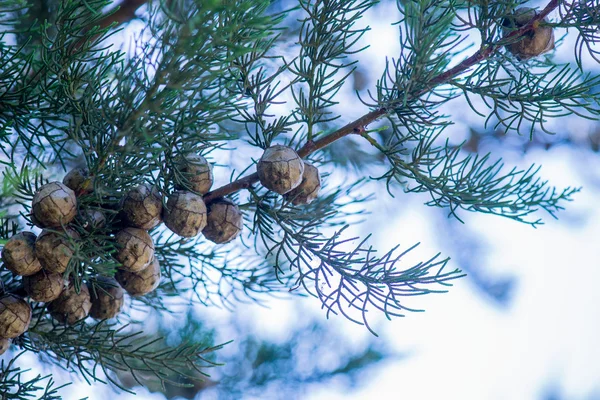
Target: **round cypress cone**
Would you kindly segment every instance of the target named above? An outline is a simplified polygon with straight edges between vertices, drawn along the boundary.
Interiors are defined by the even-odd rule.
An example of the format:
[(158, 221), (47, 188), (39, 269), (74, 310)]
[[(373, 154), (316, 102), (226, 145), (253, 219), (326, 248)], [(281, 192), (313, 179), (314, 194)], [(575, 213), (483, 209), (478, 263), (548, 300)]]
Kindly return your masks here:
[(122, 309), (124, 302), (124, 291), (115, 279), (104, 277), (97, 277), (93, 284), (88, 284), (90, 292), (92, 304), (90, 311), (90, 317), (101, 320), (115, 317)]
[(154, 254), (154, 245), (150, 236), (145, 230), (134, 228), (126, 228), (116, 234), (116, 240), (119, 250), (116, 256), (117, 260), (122, 264), (122, 269), (129, 271), (139, 271), (145, 268), (150, 262)]
[(146, 184), (143, 184), (129, 191), (123, 199), (121, 204), (122, 209), (121, 214), (124, 221), (128, 226), (148, 230), (152, 229), (161, 222), (162, 204), (162, 199), (160, 194), (156, 188)]
[(2, 260), (5, 267), (16, 275), (25, 276), (33, 275), (41, 270), (42, 266), (35, 254), (35, 245), (36, 235), (31, 232), (21, 232), (11, 237), (5, 245), (2, 251)]
[(25, 332), (28, 328), (31, 320), (32, 312), (30, 305), (23, 299), (13, 294), (10, 294), (0, 297), (0, 338), (10, 339), (19, 336)]
[(280, 194), (285, 194), (298, 186), (301, 182), (304, 169), (304, 164), (302, 160), (298, 155), (291, 147), (279, 145), (275, 145), (266, 149), (258, 163), (257, 167), (257, 171), (261, 184), (268, 189)]
[(39, 223), (42, 228), (56, 228), (70, 223), (75, 217), (77, 213), (77, 203), (75, 194), (72, 190), (62, 183), (58, 182), (51, 182), (39, 188), (34, 197), (32, 203), (32, 208), (36, 223)]
[[(552, 27), (546, 26), (537, 26), (512, 43), (505, 46), (515, 57), (521, 60), (526, 60), (538, 56), (551, 50), (554, 48), (554, 33)], [(526, 25), (539, 13), (532, 8), (524, 7), (515, 9), (514, 14), (504, 19), (503, 24), (503, 30), (505, 37), (513, 31)], [(545, 18), (544, 22), (549, 22)]]
[(229, 242), (233, 240), (241, 233), (243, 226), (243, 216), (237, 205), (226, 199), (220, 199), (209, 204), (207, 214), (207, 224), (202, 233), (207, 239), (215, 243), (220, 244)]
[(42, 269), (42, 270), (32, 276), (23, 277), (23, 285), (26, 292), (34, 301), (47, 302), (54, 300), (59, 297), (65, 286), (63, 278), (61, 274), (48, 272)]
[(198, 235), (206, 225), (207, 221), (207, 210), (202, 197), (191, 192), (185, 191), (178, 191), (169, 196), (164, 214), (164, 223), (171, 231), (182, 237), (193, 237)]
[(301, 184), (286, 194), (285, 198), (291, 201), (295, 205), (304, 205), (309, 204), (318, 197), (321, 186), (320, 175), (318, 169), (312, 165), (305, 162), (304, 165), (304, 171)]
[(58, 298), (48, 304), (48, 309), (53, 318), (62, 323), (65, 323), (71, 325), (81, 320), (86, 318), (89, 313), (91, 306), (90, 294), (87, 286), (83, 283), (80, 287), (79, 293), (77, 293), (74, 285), (70, 284), (67, 289), (64, 290)]
[(106, 223), (106, 218), (103, 212), (98, 210), (88, 209), (87, 210), (83, 210), (80, 214), (78, 218), (80, 221), (83, 228), (88, 232), (97, 229), (104, 227)]
[(115, 275), (115, 278), (130, 296), (141, 296), (151, 292), (157, 288), (160, 282), (161, 275), (159, 262), (155, 257), (147, 268), (141, 271), (133, 272), (118, 270)]
[(86, 168), (74, 168), (65, 175), (63, 179), (63, 183), (77, 194), (84, 193), (89, 193), (93, 191), (94, 185), (94, 178), (90, 176), (89, 170)]
[(44, 269), (49, 272), (61, 274), (65, 272), (74, 253), (72, 240), (80, 238), (79, 234), (72, 228), (67, 227), (64, 232), (60, 233), (55, 231), (43, 230), (37, 239), (35, 245), (35, 253)]
[(182, 158), (178, 163), (178, 168), (181, 173), (181, 177), (177, 177), (181, 182), (177, 182), (176, 189), (184, 190), (188, 189), (203, 195), (209, 191), (213, 183), (214, 178), (213, 177), (212, 166), (203, 156), (195, 154), (190, 154)]

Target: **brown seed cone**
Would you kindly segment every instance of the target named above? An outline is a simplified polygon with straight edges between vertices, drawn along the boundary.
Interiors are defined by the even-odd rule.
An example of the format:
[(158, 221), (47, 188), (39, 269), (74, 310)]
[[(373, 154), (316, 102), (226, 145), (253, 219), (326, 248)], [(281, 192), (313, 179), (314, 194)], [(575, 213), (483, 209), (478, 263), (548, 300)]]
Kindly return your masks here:
[(132, 296), (139, 296), (147, 294), (151, 292), (157, 288), (160, 282), (161, 275), (160, 270), (160, 266), (158, 261), (155, 257), (147, 268), (141, 271), (135, 272), (130, 272), (122, 270), (117, 270), (115, 277), (121, 286)]
[(145, 268), (150, 262), (154, 255), (154, 245), (150, 236), (145, 230), (134, 228), (126, 228), (117, 233), (115, 238), (119, 249), (116, 258), (122, 265), (122, 269), (132, 272), (139, 271)]
[(280, 194), (285, 194), (298, 186), (301, 182), (304, 169), (304, 164), (302, 160), (292, 148), (280, 145), (275, 145), (266, 149), (258, 163), (257, 168), (259, 179), (262, 185), (268, 189)]
[(36, 235), (31, 232), (21, 232), (11, 237), (5, 245), (2, 251), (2, 259), (5, 267), (16, 275), (25, 276), (33, 275), (41, 270), (42, 266), (35, 254), (35, 245)]
[(88, 283), (92, 304), (90, 311), (90, 317), (101, 320), (115, 317), (122, 309), (124, 302), (124, 292), (115, 279), (104, 277), (98, 277), (93, 284)]
[(33, 212), (29, 213), (31, 214), (28, 214), (32, 224), (36, 226), (37, 227), (42, 228), (44, 227), (36, 218)]
[(202, 197), (191, 192), (185, 191), (178, 191), (169, 196), (164, 213), (164, 223), (171, 231), (182, 237), (193, 237), (198, 235), (206, 225), (207, 221), (207, 210)]
[(214, 181), (212, 169), (212, 166), (203, 156), (195, 154), (189, 154), (178, 162), (178, 169), (181, 173), (177, 182), (176, 189), (183, 190), (192, 190), (202, 195), (208, 193)]
[(14, 338), (24, 333), (28, 328), (31, 320), (32, 312), (30, 305), (23, 299), (13, 294), (9, 294), (0, 298), (0, 338)]
[(34, 301), (49, 302), (59, 297), (65, 286), (64, 280), (61, 274), (48, 272), (42, 269), (41, 271), (33, 275), (23, 278), (23, 285), (26, 292)]
[(220, 199), (213, 202), (207, 206), (207, 224), (202, 233), (207, 239), (215, 243), (220, 244), (226, 243), (235, 239), (241, 233), (243, 226), (243, 216), (238, 206), (229, 200), (225, 199)]
[(48, 309), (52, 317), (61, 323), (65, 323), (71, 325), (87, 317), (90, 311), (92, 305), (88, 288), (85, 284), (81, 284), (79, 293), (77, 293), (74, 285), (70, 284), (68, 288), (63, 291), (57, 299), (48, 304)]
[(77, 203), (75, 194), (72, 190), (62, 183), (58, 182), (51, 182), (41, 187), (34, 196), (32, 203), (33, 214), (37, 223), (46, 228), (56, 228), (69, 223), (74, 219), (77, 213)]
[(122, 201), (122, 217), (125, 223), (129, 226), (142, 229), (149, 230), (155, 227), (161, 222), (162, 204), (162, 199), (158, 190), (146, 184), (142, 184), (128, 192)]
[[(550, 51), (554, 48), (554, 35), (552, 27), (544, 26), (539, 26), (524, 35), (516, 41), (507, 45), (507, 50), (521, 60), (526, 60)], [(534, 9), (526, 7), (522, 7), (516, 9), (513, 15), (506, 18), (503, 22), (504, 29), (503, 30), (505, 37), (513, 31), (529, 23), (538, 13)], [(545, 23), (549, 20), (544, 19)]]
[(318, 197), (321, 185), (320, 175), (318, 169), (311, 164), (304, 162), (304, 171), (302, 181), (300, 185), (285, 195), (286, 199), (291, 201), (295, 205), (304, 205), (309, 204)]
[(81, 222), (81, 226), (88, 231), (92, 231), (104, 227), (106, 223), (106, 218), (103, 212), (98, 210), (88, 209), (80, 212), (79, 217), (78, 217)]
[(0, 339), (0, 355), (4, 354), (8, 349), (10, 346), (10, 340), (5, 338), (1, 338), (3, 339)]
[(89, 193), (93, 191), (94, 185), (94, 178), (90, 176), (89, 170), (86, 168), (74, 168), (65, 175), (63, 179), (63, 183), (77, 194), (84, 193)]
[(44, 269), (49, 272), (61, 274), (65, 272), (74, 253), (74, 250), (72, 241), (80, 238), (79, 234), (72, 228), (67, 227), (63, 233), (56, 232), (47, 230), (43, 230), (37, 239), (35, 245), (35, 254)]

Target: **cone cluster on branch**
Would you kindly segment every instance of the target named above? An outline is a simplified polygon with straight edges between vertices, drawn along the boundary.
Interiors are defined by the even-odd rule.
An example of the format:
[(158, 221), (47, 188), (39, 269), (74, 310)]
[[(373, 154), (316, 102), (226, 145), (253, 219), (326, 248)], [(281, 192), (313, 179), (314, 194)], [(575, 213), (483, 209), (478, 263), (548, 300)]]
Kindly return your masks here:
[(294, 205), (304, 205), (309, 204), (317, 197), (321, 187), (320, 175), (318, 169), (312, 165), (302, 160), (296, 152), (291, 147), (280, 145), (275, 145), (266, 149), (258, 163), (257, 167), (257, 171), (261, 184), (270, 190), (282, 195)]
[[(506, 46), (507, 50), (520, 60), (527, 60), (545, 53), (553, 49), (555, 44), (554, 32), (551, 26), (540, 26), (539, 22), (535, 22), (533, 28), (515, 41)], [(505, 36), (531, 22), (539, 13), (534, 9), (526, 7), (521, 7), (516, 9), (512, 15), (504, 19), (503, 24), (503, 31)], [(545, 18), (542, 22), (549, 22)]]
[[(214, 181), (212, 169), (212, 165), (202, 156), (194, 154), (188, 154), (178, 159), (175, 177), (175, 192), (168, 196), (165, 209), (163, 214), (165, 225), (174, 233), (183, 237), (195, 237), (202, 233), (206, 239), (217, 244), (226, 243), (236, 238), (241, 232), (243, 225), (242, 213), (237, 206), (228, 200), (218, 199), (207, 205), (204, 201), (203, 196), (210, 191)], [(235, 221), (233, 226), (226, 231), (215, 235), (215, 223), (220, 226), (226, 223), (228, 218)], [(227, 200), (231, 205), (231, 211), (227, 214), (222, 214), (220, 210), (213, 206)]]
[(104, 214), (98, 210), (79, 209), (77, 197), (93, 191), (93, 181), (86, 169), (74, 169), (67, 174), (62, 182), (51, 182), (40, 187), (33, 197), (31, 218), (33, 223), (43, 229), (39, 236), (31, 232), (22, 232), (11, 237), (4, 246), (1, 256), (5, 267), (15, 275), (22, 277), (22, 286), (28, 300), (13, 294), (3, 294), (0, 298), (0, 355), (9, 347), (9, 340), (22, 334), (28, 330), (32, 312), (29, 301), (46, 303), (49, 314), (60, 323), (73, 324), (87, 317), (93, 303), (88, 286), (84, 283), (76, 288), (74, 281), (64, 279), (82, 237), (73, 223), (77, 217), (82, 227), (89, 231), (103, 226), (106, 222)]
[[(87, 282), (76, 285), (73, 279), (67, 279), (78, 246), (83, 246), (81, 237), (105, 226), (109, 222), (103, 212), (78, 204), (78, 198), (94, 191), (94, 179), (85, 168), (76, 168), (67, 173), (62, 182), (52, 182), (39, 187), (33, 198), (31, 220), (43, 230), (38, 237), (33, 232), (22, 232), (11, 237), (3, 248), (1, 256), (4, 266), (14, 274), (22, 277), (23, 288), (30, 301), (10, 293), (0, 297), (0, 355), (9, 347), (9, 340), (22, 334), (28, 329), (32, 313), (29, 301), (46, 303), (49, 314), (60, 323), (73, 324), (90, 316), (96, 319), (114, 318), (123, 308), (125, 291), (132, 296), (140, 296), (150, 293), (158, 287), (161, 276), (160, 265), (155, 255), (155, 246), (148, 231), (163, 222), (174, 233), (183, 237), (195, 237), (202, 233), (207, 240), (220, 244), (231, 242), (242, 232), (243, 216), (238, 206), (229, 199), (219, 198), (205, 205), (203, 197), (210, 189), (213, 183), (212, 165), (201, 155), (187, 155), (180, 158), (175, 167), (175, 190), (165, 201), (157, 188), (144, 184), (131, 189), (122, 197), (114, 230), (115, 258), (119, 265), (114, 278), (99, 275), (87, 278)], [(303, 161), (291, 147), (276, 145), (266, 149), (257, 166), (260, 181), (265, 187), (282, 195), (294, 205), (308, 204), (317, 197), (321, 184), (317, 168)]]

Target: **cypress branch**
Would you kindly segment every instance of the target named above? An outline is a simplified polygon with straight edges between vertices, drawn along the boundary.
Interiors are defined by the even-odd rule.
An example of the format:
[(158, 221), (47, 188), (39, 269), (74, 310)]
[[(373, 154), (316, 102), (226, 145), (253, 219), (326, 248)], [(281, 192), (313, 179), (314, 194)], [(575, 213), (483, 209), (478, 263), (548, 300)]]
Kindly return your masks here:
[[(32, 202), (42, 188), (76, 166), (84, 168), (82, 182), (74, 189), (79, 215), (59, 226), (44, 226), (58, 235), (75, 231), (61, 244), (73, 254), (63, 275), (78, 296), (92, 282), (116, 275), (119, 286), (128, 287), (122, 276), (137, 277), (155, 291), (133, 299), (117, 322), (59, 324), (46, 314), (46, 305), (31, 300), (34, 318), (30, 330), (13, 339), (13, 346), (39, 354), (42, 361), (54, 363), (93, 382), (107, 382), (129, 391), (117, 376), (130, 376), (143, 385), (158, 381), (175, 385), (200, 377), (217, 362), (206, 355), (220, 349), (209, 340), (172, 346), (162, 339), (140, 334), (135, 324), (140, 312), (178, 313), (177, 304), (234, 308), (240, 302), (267, 303), (267, 299), (289, 293), (316, 297), (328, 315), (341, 315), (374, 331), (373, 316), (398, 317), (420, 309), (409, 303), (410, 297), (443, 292), (463, 273), (439, 254), (427, 255), (422, 262), (406, 264), (418, 245), (396, 246), (378, 253), (367, 236), (350, 235), (348, 226), (360, 224), (379, 188), (429, 194), (428, 205), (442, 208), (460, 220), (464, 211), (494, 214), (536, 226), (542, 222), (536, 212), (542, 209), (554, 217), (579, 188), (556, 189), (538, 175), (539, 166), (521, 169), (506, 167), (498, 156), (472, 154), (473, 144), (453, 144), (445, 135), (453, 120), (441, 108), (463, 95), (473, 112), (494, 128), (532, 135), (547, 131), (547, 121), (568, 114), (598, 119), (598, 77), (585, 71), (581, 58), (588, 53), (594, 58), (598, 15), (586, 4), (569, 4), (554, 0), (515, 28), (507, 26), (520, 2), (474, 2), (425, 0), (398, 2), (400, 55), (388, 60), (380, 78), (366, 96), (356, 96), (370, 111), (352, 119), (337, 112), (350, 76), (355, 72), (368, 28), (362, 18), (377, 2), (366, 0), (301, 0), (290, 10), (268, 0), (151, 2), (127, 0), (118, 7), (106, 0), (47, 0), (34, 7), (12, 0), (0, 18), (0, 143), (3, 183), (0, 193), (0, 237), (3, 246), (25, 226), (40, 225), (40, 204), (54, 194)], [(515, 54), (515, 45), (524, 44), (543, 29), (564, 27), (578, 34), (573, 66), (557, 64), (551, 57)], [(290, 159), (269, 159), (273, 171), (288, 169), (291, 184), (275, 193), (255, 169), (255, 157), (276, 144), (293, 148), (280, 152)], [(134, 35), (130, 53), (107, 48), (104, 41), (146, 4), (145, 26)], [(23, 397), (44, 388), (43, 377), (20, 383), (20, 371), (9, 363), (0, 382)], [(166, 226), (135, 226), (121, 202), (133, 192), (149, 195), (138, 202), (153, 222), (164, 218)], [(4, 293), (26, 295), (31, 288), (3, 264), (0, 275)], [(227, 244), (210, 243), (199, 235), (207, 223), (225, 225), (235, 240)], [(339, 174), (345, 160), (334, 160), (335, 151), (376, 175), (364, 179)], [(302, 169), (312, 171), (312, 183), (303, 204), (286, 189), (302, 190)], [(236, 221), (209, 213), (216, 201), (235, 211)], [(139, 263), (126, 257), (148, 257), (152, 269), (124, 271)], [(480, 35), (481, 47), (469, 53), (466, 32)], [(104, 223), (92, 226), (83, 213), (100, 212)], [(212, 191), (197, 188), (198, 181), (222, 180)], [(46, 386), (47, 399), (55, 396), (51, 380)], [(555, 11), (558, 21), (546, 19)]]

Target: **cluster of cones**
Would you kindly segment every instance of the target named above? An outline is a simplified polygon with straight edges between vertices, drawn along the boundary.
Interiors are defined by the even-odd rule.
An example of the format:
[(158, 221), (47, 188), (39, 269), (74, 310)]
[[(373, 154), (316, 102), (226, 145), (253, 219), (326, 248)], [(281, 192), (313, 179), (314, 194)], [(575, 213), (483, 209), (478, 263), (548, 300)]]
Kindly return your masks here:
[[(78, 197), (93, 192), (94, 182), (87, 170), (78, 168), (69, 172), (61, 182), (51, 182), (40, 187), (33, 197), (31, 218), (34, 224), (43, 229), (38, 237), (32, 232), (21, 232), (10, 238), (2, 250), (3, 265), (14, 274), (22, 277), (23, 288), (30, 301), (47, 303), (49, 314), (60, 323), (73, 324), (89, 316), (100, 320), (114, 318), (122, 309), (126, 292), (132, 296), (146, 295), (156, 289), (160, 281), (161, 274), (152, 239), (148, 232), (163, 222), (174, 233), (183, 237), (193, 237), (203, 234), (206, 239), (218, 244), (230, 242), (240, 234), (243, 226), (243, 216), (237, 205), (226, 199), (217, 199), (206, 205), (202, 196), (209, 191), (213, 183), (212, 166), (201, 155), (188, 155), (182, 159), (175, 172), (176, 191), (168, 196), (165, 207), (160, 193), (156, 188), (146, 184), (139, 185), (125, 194), (120, 203), (118, 218), (109, 219), (100, 209), (87, 208), (78, 203)], [(317, 197), (321, 185), (318, 169), (303, 161), (292, 148), (278, 145), (266, 149), (257, 167), (260, 182), (267, 188), (283, 195), (295, 205), (308, 204)], [(83, 245), (80, 234), (93, 234), (94, 230), (104, 228), (109, 222), (115, 230), (113, 236), (117, 250), (114, 256), (119, 265), (114, 277), (96, 275), (77, 286), (73, 280), (66, 281), (64, 277), (78, 246)], [(27, 299), (11, 293), (0, 296), (0, 355), (9, 347), (9, 340), (27, 332), (31, 319), (32, 309)]]

